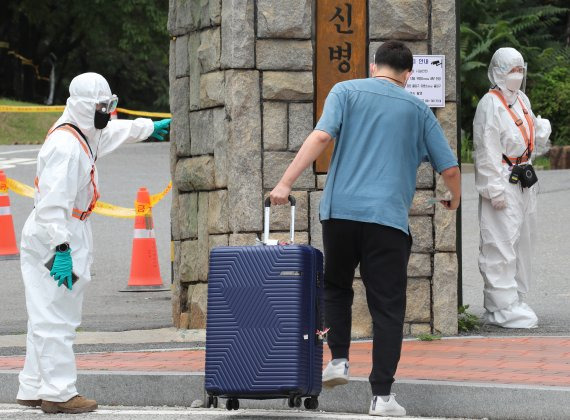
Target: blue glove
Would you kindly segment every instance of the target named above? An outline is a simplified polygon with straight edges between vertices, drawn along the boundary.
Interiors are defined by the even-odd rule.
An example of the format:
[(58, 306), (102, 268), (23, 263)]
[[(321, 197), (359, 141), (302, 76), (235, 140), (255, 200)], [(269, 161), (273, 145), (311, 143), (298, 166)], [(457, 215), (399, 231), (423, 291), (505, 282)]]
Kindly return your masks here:
[(65, 282), (66, 287), (70, 290), (72, 290), (72, 266), (71, 249), (66, 249), (68, 250), (62, 252), (56, 251), (54, 262), (50, 272), (50, 274), (58, 283), (58, 288)]
[(163, 141), (164, 141), (164, 135), (168, 134), (168, 129), (170, 125), (171, 121), (171, 119), (164, 119), (159, 121), (153, 122), (154, 126), (154, 130), (150, 137), (152, 137), (158, 140)]

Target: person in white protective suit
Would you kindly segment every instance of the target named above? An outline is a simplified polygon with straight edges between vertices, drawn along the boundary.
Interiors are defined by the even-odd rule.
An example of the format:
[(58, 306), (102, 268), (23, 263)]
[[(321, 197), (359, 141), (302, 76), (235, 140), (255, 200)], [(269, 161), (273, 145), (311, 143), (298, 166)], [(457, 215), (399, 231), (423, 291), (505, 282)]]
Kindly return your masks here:
[(155, 122), (142, 118), (131, 120), (109, 120), (110, 113), (115, 110), (118, 100), (103, 77), (95, 73), (85, 73), (74, 78), (69, 87), (70, 94), (64, 112), (48, 133), (37, 159), (35, 206), (23, 228), (21, 243), (21, 266), (25, 290), (28, 324), (26, 357), (24, 367), (19, 376), (20, 386), (16, 401), (23, 406), (38, 407), (49, 413), (78, 413), (96, 410), (98, 403), (80, 396), (76, 389), (76, 366), (72, 347), (81, 318), (84, 292), (91, 280), (90, 271), (92, 260), (92, 233), (89, 217), (99, 196), (96, 160), (118, 148), (122, 143), (141, 141), (151, 136), (161, 140), (171, 120)]
[(500, 48), (493, 56), (487, 73), (493, 88), (479, 101), (473, 124), (473, 132), (476, 188), (479, 194), (480, 247), (479, 268), (484, 280), (484, 322), (507, 328), (536, 328), (538, 321), (536, 314), (524, 301), (531, 283), (531, 265), (533, 238), (536, 228), (537, 204), (537, 184), (523, 188), (524, 182), (513, 183), (517, 178), (510, 179), (516, 165), (530, 165), (533, 151), (538, 147), (545, 148), (551, 131), (549, 120), (534, 116), (528, 97), (520, 90), (525, 74), (525, 65), (522, 55), (514, 48)]

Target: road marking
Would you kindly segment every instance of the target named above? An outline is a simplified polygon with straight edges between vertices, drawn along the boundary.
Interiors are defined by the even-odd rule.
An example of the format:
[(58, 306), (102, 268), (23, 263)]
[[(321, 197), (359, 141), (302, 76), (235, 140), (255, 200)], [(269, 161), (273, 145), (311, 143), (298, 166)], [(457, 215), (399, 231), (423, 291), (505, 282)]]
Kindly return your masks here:
[(36, 161), (36, 158), (29, 159), (31, 158), (14, 158), (8, 159), (4, 158), (0, 158), (0, 169), (10, 169), (14, 168), (18, 165), (35, 165), (37, 160)]
[[(255, 410), (251, 409), (232, 411), (228, 411), (224, 409), (174, 409), (170, 410), (158, 409), (134, 409), (126, 408), (124, 409), (99, 409), (94, 412), (88, 414), (91, 416), (99, 415), (128, 416), (168, 416), (182, 415), (188, 417), (205, 418), (203, 417), (235, 416), (242, 417), (246, 415), (250, 418), (267, 418), (268, 416), (280, 418), (294, 418), (298, 419), (307, 418), (335, 419), (350, 420), (358, 420), (369, 419), (370, 416), (362, 414), (330, 413), (291, 410), (287, 411), (269, 410)], [(0, 408), (0, 414), (16, 414), (20, 413), (43, 415), (42, 410), (29, 408), (3, 409)], [(402, 420), (411, 419), (411, 417), (403, 417)]]
[(35, 148), (33, 149), (29, 149), (10, 151), (4, 152), (0, 152), (0, 155), (13, 154), (31, 152), (36, 152), (40, 150), (40, 148)]

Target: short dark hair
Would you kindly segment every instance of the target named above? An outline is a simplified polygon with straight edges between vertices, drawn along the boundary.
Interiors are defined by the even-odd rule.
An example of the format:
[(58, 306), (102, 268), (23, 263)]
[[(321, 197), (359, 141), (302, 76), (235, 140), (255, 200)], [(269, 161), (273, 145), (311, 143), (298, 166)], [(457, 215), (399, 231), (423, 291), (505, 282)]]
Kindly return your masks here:
[(399, 72), (407, 71), (411, 71), (413, 66), (413, 56), (409, 48), (401, 42), (397, 41), (386, 41), (376, 50), (375, 57), (375, 64), (378, 66), (387, 66)]

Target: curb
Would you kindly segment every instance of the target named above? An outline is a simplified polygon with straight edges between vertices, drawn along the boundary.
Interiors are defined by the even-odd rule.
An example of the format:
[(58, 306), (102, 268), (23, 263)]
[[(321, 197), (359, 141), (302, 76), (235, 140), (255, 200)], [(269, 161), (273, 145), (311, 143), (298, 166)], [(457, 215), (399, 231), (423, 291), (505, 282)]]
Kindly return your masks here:
[[(461, 382), (444, 382), (413, 380), (402, 380), (394, 384), (393, 391), (399, 395), (398, 400), (411, 416), (484, 418), (517, 420), (554, 419), (566, 418), (570, 404), (570, 388)], [(77, 384), (83, 395), (94, 398), (102, 405), (145, 406), (190, 406), (194, 400), (204, 400), (204, 375), (172, 372), (164, 373), (105, 371), (80, 371)], [(319, 409), (330, 412), (367, 413), (371, 397), (370, 387), (366, 378), (358, 378), (350, 381), (348, 385), (323, 391), (319, 399)], [(18, 387), (18, 371), (0, 371), (0, 403), (14, 403)], [(268, 400), (264, 401), (240, 400), (240, 407), (288, 410), (286, 400)]]
[(464, 173), (474, 173), (474, 164), (472, 163), (462, 163), (461, 166), (461, 172)]

